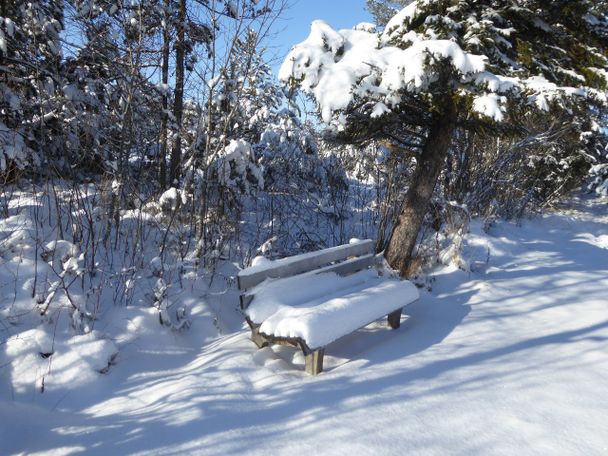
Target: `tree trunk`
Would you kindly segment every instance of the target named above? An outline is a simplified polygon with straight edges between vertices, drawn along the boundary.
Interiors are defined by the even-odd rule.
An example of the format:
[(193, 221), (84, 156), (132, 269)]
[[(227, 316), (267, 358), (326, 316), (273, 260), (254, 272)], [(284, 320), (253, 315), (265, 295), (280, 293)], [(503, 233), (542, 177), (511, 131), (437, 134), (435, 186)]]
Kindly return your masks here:
[(179, 2), (177, 23), (176, 50), (175, 66), (176, 68), (175, 85), (174, 114), (176, 126), (176, 130), (175, 141), (172, 149), (170, 163), (170, 185), (174, 185), (174, 181), (179, 177), (178, 173), (181, 161), (181, 131), (182, 125), (183, 105), (185, 62), (185, 33), (186, 11), (186, 0), (180, 0)]
[(162, 108), (160, 132), (159, 169), (159, 183), (162, 190), (166, 190), (166, 178), (167, 180), (166, 166), (168, 143), (167, 131), (168, 117), (168, 92), (169, 70), (170, 43), (169, 0), (164, 0), (164, 17), (163, 36), (162, 59), (162, 68), (161, 66), (163, 91), (162, 98)]
[(443, 113), (436, 115), (430, 130), (412, 178), (411, 184), (406, 195), (402, 210), (393, 228), (389, 242), (385, 252), (385, 256), (390, 266), (405, 277), (411, 272), (410, 267), (413, 250), (436, 184), (445, 161), (452, 140), (452, 136), (455, 129), (457, 113), (454, 105), (450, 99), (448, 104)]

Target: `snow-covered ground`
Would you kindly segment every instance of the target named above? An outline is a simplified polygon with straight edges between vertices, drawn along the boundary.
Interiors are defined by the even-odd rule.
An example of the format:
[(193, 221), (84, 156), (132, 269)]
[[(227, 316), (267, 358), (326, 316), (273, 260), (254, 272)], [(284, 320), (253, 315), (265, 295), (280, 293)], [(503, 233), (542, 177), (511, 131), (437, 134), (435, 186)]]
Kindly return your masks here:
[[(32, 334), (0, 338), (0, 453), (175, 454), (440, 454), (608, 454), (608, 202), (580, 199), (558, 213), (518, 224), (499, 222), (486, 233), (474, 222), (463, 253), (472, 272), (446, 267), (433, 271), (432, 290), (422, 290), (420, 300), (408, 306), (400, 329), (392, 332), (377, 322), (328, 346), (324, 373), (312, 378), (302, 372), (303, 356), (289, 348), (256, 349), (236, 314), (236, 293), (217, 286), (217, 292), (190, 293), (192, 327), (186, 332), (175, 332), (159, 326), (157, 309), (134, 306), (115, 309), (89, 337), (63, 342), (54, 351), (70, 353), (73, 358), (59, 357), (43, 394), (38, 385), (30, 385), (18, 350), (31, 354), (27, 344), (48, 344), (48, 334)], [(83, 369), (91, 352), (113, 360)], [(55, 355), (35, 361), (46, 369)], [(213, 322), (208, 309), (217, 310), (218, 320)]]

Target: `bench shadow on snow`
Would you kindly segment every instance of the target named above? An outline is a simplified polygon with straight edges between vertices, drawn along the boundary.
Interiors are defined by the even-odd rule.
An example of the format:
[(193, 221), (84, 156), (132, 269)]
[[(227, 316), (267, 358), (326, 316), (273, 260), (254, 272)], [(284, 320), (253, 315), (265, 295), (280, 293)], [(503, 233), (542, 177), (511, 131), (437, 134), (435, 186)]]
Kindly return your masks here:
[[(475, 291), (452, 291), (448, 297), (440, 299), (435, 297), (431, 299), (424, 292), (419, 300), (404, 307), (400, 328), (395, 330), (390, 329), (385, 318), (358, 330), (330, 344), (326, 349), (324, 372), (329, 373), (350, 363), (370, 365), (387, 362), (413, 355), (439, 343), (457, 327), (472, 309), (466, 303), (470, 300)], [(303, 368), (304, 359), (299, 350), (280, 347), (275, 351), (286, 360), (292, 369), (299, 371)], [(296, 356), (290, 360), (289, 355), (295, 353)]]

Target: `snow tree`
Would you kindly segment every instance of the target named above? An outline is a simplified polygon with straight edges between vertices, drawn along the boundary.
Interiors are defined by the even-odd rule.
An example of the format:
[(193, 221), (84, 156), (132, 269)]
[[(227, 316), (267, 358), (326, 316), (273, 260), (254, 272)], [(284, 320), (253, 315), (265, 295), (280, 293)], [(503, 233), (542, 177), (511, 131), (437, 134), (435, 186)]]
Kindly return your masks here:
[(455, 133), (459, 129), (473, 131), (490, 129), (503, 135), (516, 130), (526, 116), (540, 114), (569, 120), (577, 129), (593, 131), (594, 118), (606, 107), (608, 22), (606, 1), (573, 0), (552, 2), (550, 7), (541, 0), (415, 0), (391, 19), (382, 33), (377, 33), (370, 24), (361, 24), (353, 29), (336, 31), (323, 21), (313, 21), (310, 37), (292, 49), (281, 68), (280, 79), (311, 94), (316, 100), (323, 120), (332, 125), (339, 135), (353, 141), (376, 138), (386, 138), (415, 150), (416, 164), (401, 212), (394, 224), (385, 254), (390, 265), (406, 276), (418, 234)]
[[(176, 30), (175, 43), (175, 85), (172, 116), (175, 124), (175, 135), (169, 161), (169, 181), (174, 184), (182, 178), (183, 154), (191, 145), (183, 144), (182, 137), (185, 96), (190, 95), (186, 86), (189, 71), (203, 79), (207, 88), (197, 87), (207, 98), (208, 109), (215, 100), (216, 82), (229, 72), (229, 65), (241, 41), (250, 29), (258, 29), (257, 37), (252, 44), (258, 46), (268, 30), (270, 20), (284, 8), (283, 0), (271, 0), (261, 3), (257, 0), (243, 0), (212, 2), (178, 0), (177, 14), (173, 21)], [(210, 139), (213, 119), (209, 118), (206, 134)], [(205, 44), (205, 56), (196, 52), (196, 47)], [(215, 152), (227, 146), (226, 140), (213, 151)], [(214, 110), (207, 109), (208, 116)]]
[[(272, 75), (271, 70), (265, 59), (265, 49), (260, 47), (260, 38), (255, 30), (250, 29), (245, 32), (243, 37), (235, 37), (233, 46), (227, 62), (221, 69), (220, 74), (209, 82), (213, 89), (208, 109), (210, 117), (208, 132), (217, 141), (226, 141), (220, 138), (235, 139), (244, 139), (251, 143), (255, 143), (259, 140), (261, 133), (281, 104), (285, 101), (281, 88)], [(211, 143), (214, 147), (218, 145)]]
[(63, 28), (63, 1), (43, 0), (28, 2), (1, 2), (0, 7), (0, 90), (0, 174), (10, 169), (24, 169), (29, 162), (40, 163), (43, 159), (42, 148), (50, 143), (54, 143), (58, 132), (55, 122), (61, 108), (57, 98), (60, 81), (59, 77), (61, 54), (59, 35)]

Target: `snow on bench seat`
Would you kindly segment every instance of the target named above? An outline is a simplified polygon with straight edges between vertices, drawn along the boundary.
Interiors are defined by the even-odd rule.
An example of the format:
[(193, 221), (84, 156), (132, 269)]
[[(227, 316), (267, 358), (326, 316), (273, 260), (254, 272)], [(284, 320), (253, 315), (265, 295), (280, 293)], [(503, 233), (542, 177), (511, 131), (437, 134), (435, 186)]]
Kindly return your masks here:
[(417, 288), (410, 282), (380, 277), (375, 269), (367, 269), (343, 278), (334, 273), (306, 274), (285, 279), (267, 280), (251, 291), (257, 296), (246, 310), (246, 314), (251, 321), (260, 325), (259, 332), (273, 337), (296, 338), (304, 340), (310, 349), (320, 348), (358, 329), (383, 316), (416, 300), (419, 296)]
[(275, 313), (282, 306), (297, 306), (319, 298), (329, 297), (333, 294), (338, 294), (342, 291), (365, 283), (378, 277), (377, 271), (371, 269), (367, 269), (347, 276), (340, 276), (332, 272), (324, 273), (318, 273), (314, 271), (290, 277), (278, 279), (267, 279), (246, 293), (250, 295), (255, 295), (256, 299), (250, 304), (245, 313), (254, 322), (261, 323)]

